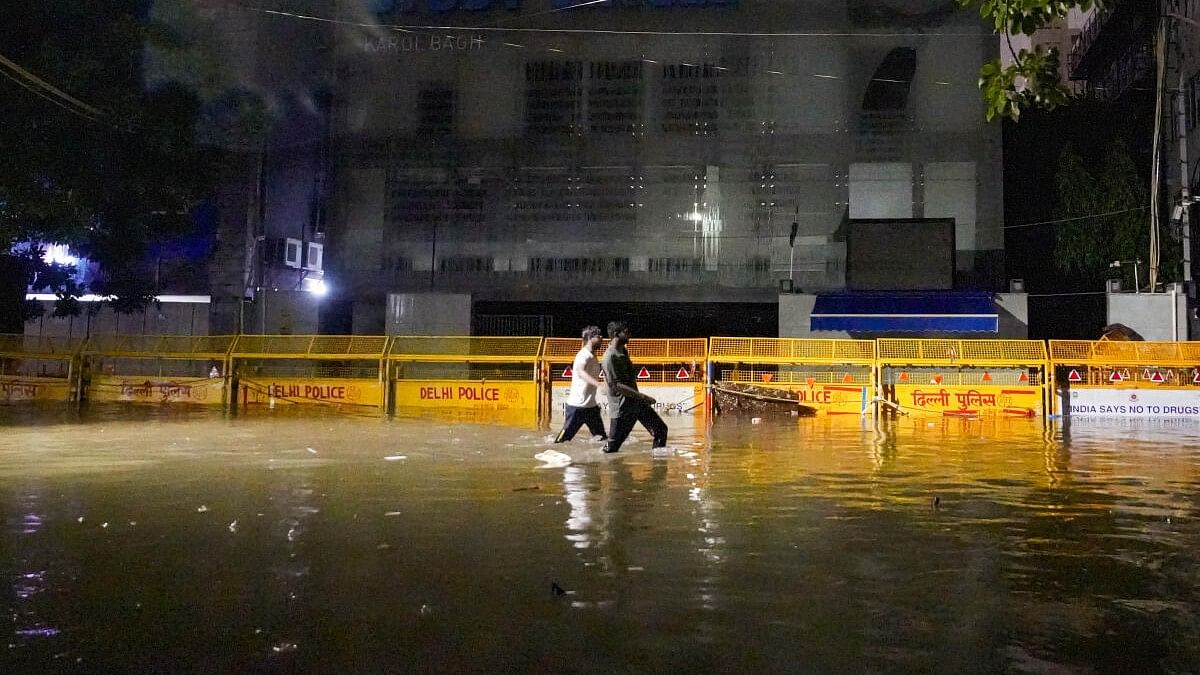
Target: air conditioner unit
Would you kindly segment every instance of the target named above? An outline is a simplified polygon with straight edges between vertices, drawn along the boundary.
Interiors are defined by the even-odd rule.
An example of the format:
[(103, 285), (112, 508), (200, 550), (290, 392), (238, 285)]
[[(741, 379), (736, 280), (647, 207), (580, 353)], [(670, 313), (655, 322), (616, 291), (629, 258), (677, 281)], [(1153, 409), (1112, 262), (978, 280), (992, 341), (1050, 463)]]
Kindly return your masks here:
[(304, 268), (311, 271), (322, 271), (323, 267), (323, 245), (318, 243), (308, 242), (305, 249)]
[(1106, 291), (1109, 293), (1118, 293), (1122, 292), (1122, 281), (1118, 278), (1107, 279), (1106, 286)]
[(289, 267), (300, 268), (302, 263), (301, 259), (303, 242), (299, 239), (285, 238), (285, 247), (283, 263)]

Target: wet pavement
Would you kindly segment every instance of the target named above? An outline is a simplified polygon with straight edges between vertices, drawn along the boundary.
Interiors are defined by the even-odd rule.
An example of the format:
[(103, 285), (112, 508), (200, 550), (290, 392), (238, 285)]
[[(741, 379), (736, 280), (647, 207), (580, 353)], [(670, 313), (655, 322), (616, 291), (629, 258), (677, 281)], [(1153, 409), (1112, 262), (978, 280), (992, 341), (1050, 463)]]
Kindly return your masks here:
[[(899, 420), (876, 428), (857, 419), (718, 420), (710, 430), (672, 422), (671, 450), (653, 453), (643, 429), (614, 457), (586, 439), (552, 447), (548, 431), (512, 426), (279, 411), (231, 419), (214, 412), (116, 406), (75, 415), (56, 408), (0, 407), (0, 628), (7, 636), (0, 653), (2, 672), (568, 672), (695, 671), (1188, 672), (1200, 667), (1200, 519), (1200, 424), (1093, 422), (1045, 431), (1039, 421)], [(533, 458), (549, 449), (571, 455), (566, 467)]]

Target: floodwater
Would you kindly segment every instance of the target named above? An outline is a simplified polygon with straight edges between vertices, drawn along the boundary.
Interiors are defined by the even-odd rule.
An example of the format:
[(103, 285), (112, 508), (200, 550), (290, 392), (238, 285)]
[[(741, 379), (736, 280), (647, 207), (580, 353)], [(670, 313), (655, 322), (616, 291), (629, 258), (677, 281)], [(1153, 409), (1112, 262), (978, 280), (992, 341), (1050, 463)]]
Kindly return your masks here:
[(605, 456), (587, 439), (562, 446), (574, 463), (540, 469), (548, 432), (508, 426), (277, 412), (230, 419), (218, 413), (113, 407), (75, 416), (56, 409), (0, 408), (1, 672), (784, 672), (902, 671), (993, 672), (1195, 671), (1200, 665), (1200, 427), (1182, 423), (1090, 423), (1044, 432), (1040, 421), (900, 420), (877, 429), (856, 419), (718, 420), (711, 429), (675, 433), (671, 453), (651, 453), (644, 430), (617, 456)]

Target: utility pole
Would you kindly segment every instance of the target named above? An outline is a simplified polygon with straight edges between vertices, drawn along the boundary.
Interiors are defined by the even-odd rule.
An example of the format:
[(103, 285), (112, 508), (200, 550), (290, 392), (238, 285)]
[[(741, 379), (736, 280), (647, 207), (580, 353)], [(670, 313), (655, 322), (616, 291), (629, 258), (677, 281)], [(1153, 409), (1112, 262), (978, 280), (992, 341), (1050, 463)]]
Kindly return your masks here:
[(1178, 63), (1176, 69), (1178, 73), (1178, 92), (1176, 98), (1176, 111), (1180, 178), (1181, 198), (1181, 215), (1182, 271), (1185, 288), (1190, 290), (1192, 283), (1190, 231), (1190, 176), (1188, 156), (1188, 147), (1186, 111), (1186, 81), (1184, 68), (1183, 31), (1179, 25), (1176, 42)]

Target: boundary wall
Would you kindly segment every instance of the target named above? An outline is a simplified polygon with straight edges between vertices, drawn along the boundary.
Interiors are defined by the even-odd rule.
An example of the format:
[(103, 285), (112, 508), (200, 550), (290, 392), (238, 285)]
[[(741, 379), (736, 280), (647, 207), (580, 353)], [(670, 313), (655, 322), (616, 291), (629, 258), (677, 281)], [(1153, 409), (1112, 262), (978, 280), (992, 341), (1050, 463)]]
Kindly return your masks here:
[(712, 337), (710, 341), (709, 358), (709, 377), (714, 389), (719, 391), (723, 386), (752, 385), (756, 387), (794, 392), (801, 404), (814, 407), (821, 415), (861, 415), (877, 394), (876, 347), (874, 340)]
[(224, 406), (227, 402), (230, 372), (230, 352), (237, 336), (124, 335), (105, 335), (89, 338), (82, 348), (82, 398), (91, 401), (114, 401), (140, 403), (174, 403)]
[(422, 414), (467, 421), (509, 420), (515, 422), (537, 422), (544, 413), (538, 391), (538, 365), (543, 343), (542, 337), (397, 336), (392, 338), (386, 359), (386, 375), (388, 411), (397, 414)]
[(1030, 417), (1047, 415), (1050, 409), (1048, 376), (1049, 366), (1045, 342), (1035, 340), (953, 339), (881, 339), (877, 340), (879, 379), (882, 397), (879, 407), (885, 414), (907, 414), (970, 417)]
[[(0, 403), (27, 401), (106, 401), (227, 406), (234, 410), (262, 406), (311, 405), (388, 414), (430, 413), (455, 419), (487, 421), (501, 418), (546, 424), (560, 420), (580, 339), (525, 337), (286, 335), (167, 336), (97, 336), (87, 340), (46, 336), (0, 335)], [(1200, 342), (1049, 341), (974, 339), (891, 339), (863, 340), (715, 337), (709, 339), (631, 340), (628, 346), (643, 390), (658, 400), (660, 413), (695, 418), (711, 411), (711, 391), (729, 384), (790, 391), (826, 416), (877, 413), (975, 417), (1022, 417), (1043, 416), (1200, 419)]]
[(1135, 419), (1180, 418), (1200, 419), (1200, 342), (1084, 341), (1067, 341), (1051, 340), (1050, 355), (1054, 365), (1053, 376), (1055, 413), (1072, 418), (1131, 418)]
[(243, 335), (238, 336), (230, 352), (231, 396), (235, 409), (261, 405), (312, 405), (350, 410), (384, 410), (384, 362), (389, 338), (384, 336), (317, 335)]
[(74, 338), (41, 336), (28, 336), (21, 334), (0, 334), (0, 403), (27, 401), (76, 401), (79, 394), (80, 361), (79, 354), (84, 340)]

